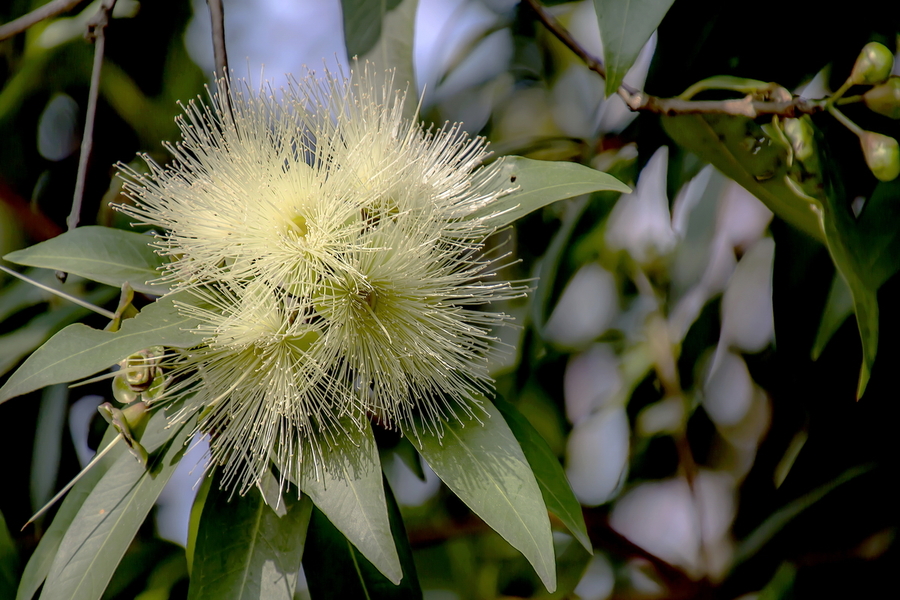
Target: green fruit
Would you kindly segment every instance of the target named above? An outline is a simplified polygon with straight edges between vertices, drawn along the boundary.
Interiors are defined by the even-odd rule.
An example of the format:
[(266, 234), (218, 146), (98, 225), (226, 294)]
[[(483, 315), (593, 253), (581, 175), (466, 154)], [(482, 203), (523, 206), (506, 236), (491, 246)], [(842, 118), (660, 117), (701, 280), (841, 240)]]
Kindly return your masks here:
[(900, 146), (894, 138), (873, 132), (866, 131), (859, 137), (867, 164), (875, 177), (881, 181), (891, 181), (900, 175)]
[(893, 55), (887, 47), (877, 42), (870, 42), (864, 46), (854, 66), (850, 76), (851, 82), (856, 85), (863, 84), (875, 85), (886, 81), (890, 75), (893, 65)]
[(900, 119), (900, 77), (892, 76), (885, 82), (870, 89), (863, 95), (863, 99), (867, 107), (873, 111), (893, 119)]

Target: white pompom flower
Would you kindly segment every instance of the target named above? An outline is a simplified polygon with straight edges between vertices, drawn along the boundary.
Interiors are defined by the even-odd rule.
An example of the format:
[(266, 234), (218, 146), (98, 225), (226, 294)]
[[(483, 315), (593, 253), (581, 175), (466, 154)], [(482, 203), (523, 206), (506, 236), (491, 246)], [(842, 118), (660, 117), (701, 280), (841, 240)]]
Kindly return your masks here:
[(484, 256), (485, 241), (494, 231), (484, 208), (509, 191), (499, 165), (479, 166), (488, 154), (482, 138), (470, 139), (457, 125), (429, 131), (403, 116), (404, 95), (387, 85), (381, 88), (366, 70), (316, 79), (312, 74), (278, 93), (235, 80), (209, 104), (191, 103), (178, 121), (184, 139), (170, 148), (175, 161), (163, 167), (149, 159), (147, 175), (123, 166), (126, 193), (135, 203), (118, 207), (137, 221), (160, 229), (157, 251), (172, 258), (161, 277), (178, 296), (179, 311), (196, 321), (197, 346), (173, 359), (175, 382), (166, 396), (185, 400), (174, 420), (200, 412), (199, 430), (210, 436), (212, 464), (224, 465), (225, 484), (243, 494), (276, 464), (283, 482), (300, 478), (302, 461), (317, 461), (320, 447), (340, 443), (341, 431), (370, 419), (384, 426), (415, 431), (422, 426), (441, 434), (444, 420), (476, 412), (480, 397), (493, 391), (487, 358), (498, 348), (493, 330), (511, 321), (507, 315), (489, 310), (489, 304), (523, 296), (528, 287), (496, 280), (497, 259)]

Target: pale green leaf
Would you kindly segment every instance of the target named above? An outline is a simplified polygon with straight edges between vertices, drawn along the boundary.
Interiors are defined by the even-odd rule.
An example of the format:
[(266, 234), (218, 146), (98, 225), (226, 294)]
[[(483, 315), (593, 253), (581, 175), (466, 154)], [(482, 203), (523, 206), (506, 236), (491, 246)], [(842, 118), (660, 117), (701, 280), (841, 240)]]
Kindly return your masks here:
[(186, 449), (186, 443), (194, 428), (195, 418), (173, 428), (167, 428), (166, 414), (159, 410), (151, 418), (141, 439), (148, 451), (160, 448), (145, 467), (138, 463), (130, 453), (123, 453), (113, 466), (105, 473), (84, 502), (62, 540), (41, 595), (41, 600), (95, 600), (102, 595), (119, 562), (177, 466)]
[(498, 409), (486, 400), (483, 404), (486, 414), (479, 416), (483, 423), (463, 417), (464, 421), (451, 420), (444, 424), (443, 438), (421, 425), (414, 431), (405, 432), (434, 471), (457, 496), (491, 527), (527, 558), (548, 590), (552, 592), (556, 587), (556, 577), (554, 551), (548, 514), (539, 486), (518, 442)]
[(587, 552), (592, 553), (592, 545), (589, 539), (581, 507), (571, 488), (561, 464), (546, 442), (528, 420), (511, 404), (499, 397), (494, 399), (494, 404), (503, 416), (518, 441), (533, 472), (548, 510), (556, 514)]
[(317, 474), (312, 461), (305, 461), (302, 482), (296, 482), (299, 487), (357, 549), (394, 584), (400, 583), (403, 574), (391, 531), (385, 500), (379, 455), (371, 428), (366, 421), (364, 428), (350, 423), (340, 447), (329, 448), (325, 443), (322, 448), (322, 467)]
[[(43, 534), (37, 547), (26, 566), (17, 591), (16, 600), (30, 600), (47, 577), (63, 538), (87, 498), (100, 480), (120, 457), (129, 454), (126, 444), (118, 444), (87, 471), (67, 494), (49, 527)], [(101, 442), (99, 448), (105, 448), (117, 435), (116, 431), (110, 426)]]
[(0, 403), (9, 399), (52, 384), (67, 382), (91, 375), (111, 366), (131, 354), (151, 346), (158, 345), (179, 348), (188, 348), (198, 344), (199, 338), (189, 330), (195, 325), (194, 321), (179, 314), (170, 296), (148, 305), (135, 317), (124, 321), (119, 331), (115, 333), (93, 329), (81, 324), (71, 325), (55, 335), (29, 357), (0, 389)]
[(469, 218), (487, 217), (487, 221), (491, 226), (502, 227), (540, 208), (559, 200), (599, 191), (609, 191), (630, 193), (631, 189), (611, 175), (576, 163), (557, 161), (543, 161), (514, 156), (503, 157), (501, 186), (516, 190), (483, 207), (471, 214)]
[[(86, 316), (89, 312), (86, 308), (66, 301), (64, 304), (42, 312), (15, 330), (0, 336), (0, 347), (4, 350), (0, 357), (0, 375), (4, 374), (14, 367), (23, 359), (65, 326)], [(82, 298), (93, 305), (103, 305), (116, 296), (116, 290), (108, 287), (100, 287)]]
[(306, 496), (299, 500), (287, 494), (282, 500), (286, 513), (280, 517), (266, 503), (258, 488), (252, 488), (244, 497), (219, 488), (219, 480), (212, 483), (207, 496), (200, 521), (195, 547), (188, 600), (292, 600), (295, 592), (312, 504)]
[(615, 94), (626, 74), (637, 58), (642, 48), (662, 21), (675, 0), (594, 0), (604, 51), (604, 63), (606, 67), (606, 96)]
[(167, 286), (149, 282), (160, 277), (158, 269), (166, 261), (149, 246), (154, 238), (132, 232), (100, 226), (87, 226), (78, 228), (36, 245), (7, 254), (4, 258), (13, 263), (57, 270), (74, 274), (118, 288), (127, 281), (135, 291), (162, 296), (168, 290)]

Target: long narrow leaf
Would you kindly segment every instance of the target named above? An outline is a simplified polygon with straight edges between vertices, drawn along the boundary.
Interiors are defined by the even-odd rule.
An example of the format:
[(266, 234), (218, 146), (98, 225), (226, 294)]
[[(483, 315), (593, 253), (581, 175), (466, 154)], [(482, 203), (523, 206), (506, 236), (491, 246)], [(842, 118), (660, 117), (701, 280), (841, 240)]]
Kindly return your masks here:
[(162, 296), (168, 290), (166, 286), (150, 282), (160, 277), (159, 269), (166, 261), (151, 248), (152, 237), (118, 229), (96, 226), (79, 227), (47, 241), (4, 255), (5, 260), (19, 264), (58, 270), (74, 274), (118, 288), (127, 281), (135, 291)]
[(112, 365), (129, 355), (154, 345), (182, 348), (190, 347), (198, 343), (198, 337), (190, 331), (194, 322), (178, 313), (171, 297), (166, 297), (145, 307), (136, 317), (124, 321), (120, 330), (116, 333), (93, 329), (81, 324), (70, 325), (55, 335), (29, 357), (0, 389), (0, 403), (12, 398), (52, 384), (68, 382), (91, 375)]
[(187, 439), (193, 430), (195, 418), (168, 430), (165, 415), (160, 411), (153, 416), (141, 441), (151, 448), (163, 441), (162, 446), (145, 468), (128, 453), (124, 453), (96, 485), (78, 512), (61, 543), (41, 596), (41, 600), (96, 600), (100, 598), (122, 557), (183, 456)]
[(323, 469), (317, 474), (311, 465), (305, 470), (303, 479), (298, 486), (328, 518), (345, 537), (394, 584), (400, 583), (403, 574), (391, 531), (386, 505), (379, 457), (371, 427), (367, 423), (361, 431), (354, 426), (348, 427), (347, 438), (341, 448), (323, 448)]
[(454, 493), (491, 527), (527, 558), (548, 590), (552, 592), (556, 587), (555, 559), (548, 514), (539, 486), (518, 442), (498, 409), (485, 400), (484, 407), (487, 414), (481, 417), (484, 425), (472, 419), (464, 422), (452, 421), (445, 424), (443, 437), (439, 437), (427, 428), (419, 427), (418, 433), (406, 432), (409, 438), (435, 472)]
[(194, 552), (188, 600), (214, 599), (219, 600), (292, 600), (296, 587), (312, 506), (308, 498), (284, 498), (286, 513), (280, 517), (268, 506), (259, 490), (254, 488), (244, 496), (237, 496), (220, 488), (215, 480), (209, 490), (200, 520)]
[(547, 508), (557, 516), (586, 550), (592, 554), (592, 545), (588, 536), (580, 504), (572, 491), (561, 464), (542, 437), (526, 418), (511, 404), (501, 398), (495, 398), (494, 403), (503, 416), (519, 443), (533, 471)]

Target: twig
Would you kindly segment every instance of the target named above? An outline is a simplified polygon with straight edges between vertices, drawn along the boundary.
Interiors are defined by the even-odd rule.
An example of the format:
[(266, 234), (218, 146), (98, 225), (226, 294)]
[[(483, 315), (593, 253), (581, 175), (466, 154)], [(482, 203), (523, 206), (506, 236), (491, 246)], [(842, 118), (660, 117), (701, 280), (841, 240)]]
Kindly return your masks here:
[(0, 27), (0, 40), (6, 39), (24, 31), (33, 25), (43, 20), (69, 10), (85, 0), (51, 0), (51, 1), (20, 17), (1, 26)]
[[(631, 110), (637, 112), (648, 112), (670, 116), (686, 114), (721, 114), (741, 116), (752, 118), (762, 115), (776, 115), (786, 117), (794, 117), (804, 114), (812, 114), (825, 110), (825, 101), (797, 98), (787, 101), (759, 101), (750, 96), (737, 100), (705, 101), (684, 100), (679, 98), (658, 98), (623, 83), (619, 87), (617, 91)], [(536, 0), (525, 0), (546, 28), (584, 62), (589, 69), (606, 78), (606, 70), (601, 60), (595, 57), (589, 52)]]
[(224, 9), (222, 0), (207, 0), (210, 13), (212, 30), (213, 46), (216, 68), (216, 74), (217, 78), (226, 78), (228, 74), (228, 64), (225, 41), (224, 18)]
[(591, 54), (573, 38), (569, 32), (562, 26), (556, 18), (552, 15), (536, 0), (525, 0), (541, 21), (548, 30), (578, 56), (592, 70), (598, 73), (601, 77), (606, 78), (606, 70), (601, 60), (595, 57)]
[(755, 118), (761, 115), (777, 115), (785, 117), (796, 117), (803, 114), (812, 114), (825, 110), (825, 100), (812, 100), (796, 97), (789, 101), (774, 102), (762, 101), (755, 101), (751, 95), (738, 99), (715, 101), (705, 101), (683, 100), (679, 98), (659, 98), (640, 91), (630, 91), (621, 85), (617, 91), (631, 110), (656, 113), (670, 116), (689, 114), (724, 114)]
[(105, 29), (117, 0), (103, 0), (98, 11), (88, 24), (87, 39), (95, 43), (91, 80), (86, 111), (86, 118), (79, 159), (76, 182), (71, 211), (67, 219), (68, 230), (73, 230), (78, 226), (82, 204), (87, 172), (92, 148), (95, 119), (100, 83), (100, 79), (105, 49)]

